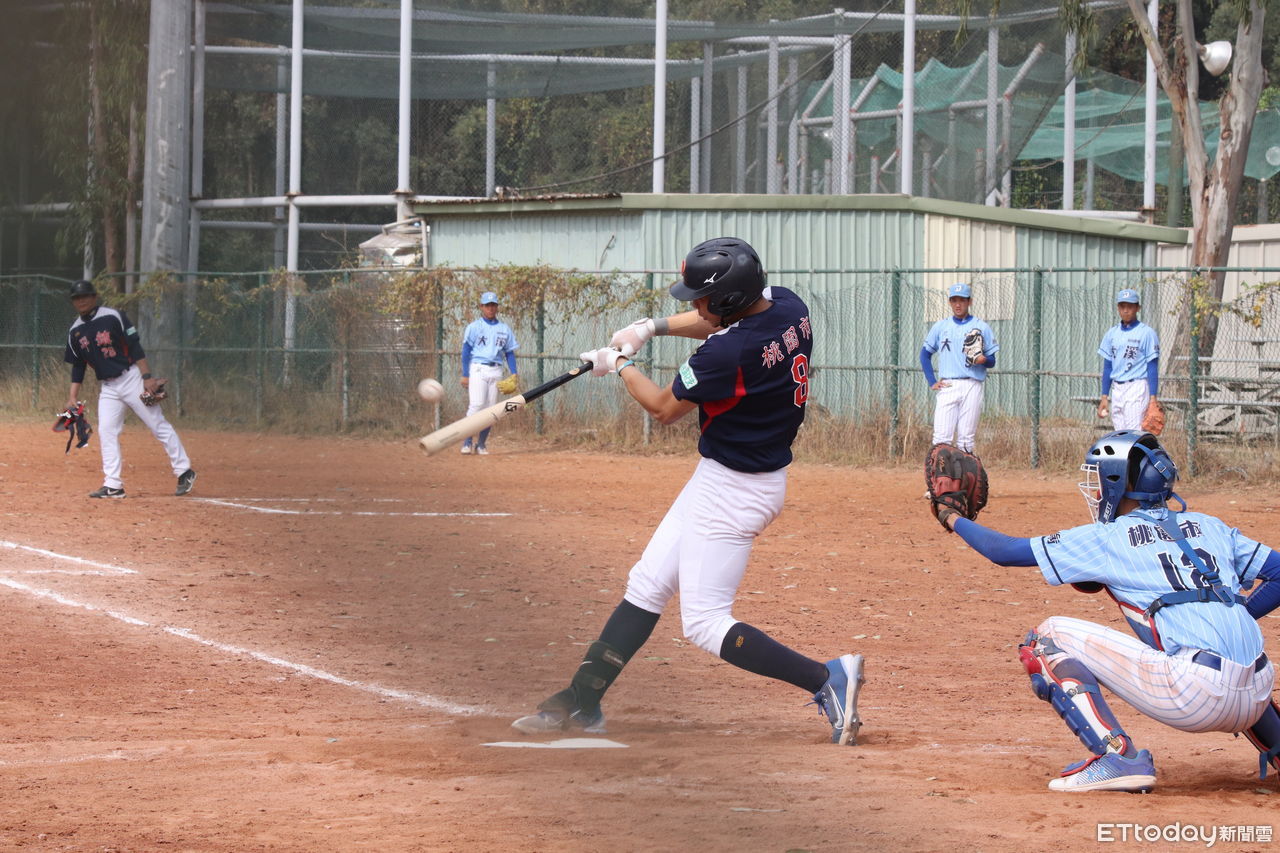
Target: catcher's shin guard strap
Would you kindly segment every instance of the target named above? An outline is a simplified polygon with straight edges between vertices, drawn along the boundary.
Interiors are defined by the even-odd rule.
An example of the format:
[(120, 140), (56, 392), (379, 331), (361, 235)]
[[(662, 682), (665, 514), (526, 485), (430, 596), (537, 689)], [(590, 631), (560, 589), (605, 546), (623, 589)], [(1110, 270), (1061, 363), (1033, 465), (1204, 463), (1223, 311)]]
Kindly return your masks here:
[(608, 644), (597, 640), (590, 645), (583, 660), (571, 681), (571, 688), (575, 693), (578, 706), (584, 711), (591, 713), (597, 709), (604, 694), (620, 673), (627, 662), (627, 657)]
[(1113, 751), (1125, 756), (1135, 751), (1131, 740), (1120, 726), (1101, 695), (1096, 678), (1083, 664), (1071, 658), (1062, 658), (1050, 665), (1047, 655), (1061, 653), (1052, 643), (1031, 632), (1019, 651), (1020, 659), (1030, 676), (1033, 691), (1038, 698), (1049, 703), (1083, 744), (1097, 756)]
[(1266, 779), (1268, 766), (1280, 772), (1280, 705), (1273, 699), (1257, 722), (1243, 733), (1260, 752), (1259, 765), (1260, 779)]

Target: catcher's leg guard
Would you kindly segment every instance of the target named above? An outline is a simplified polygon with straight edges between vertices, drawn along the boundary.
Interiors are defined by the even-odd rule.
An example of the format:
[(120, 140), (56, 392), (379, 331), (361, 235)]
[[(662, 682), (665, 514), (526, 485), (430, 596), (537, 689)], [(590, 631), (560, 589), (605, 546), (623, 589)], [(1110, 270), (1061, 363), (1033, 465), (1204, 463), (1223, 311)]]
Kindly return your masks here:
[[(1137, 751), (1128, 735), (1122, 729), (1101, 695), (1096, 677), (1079, 661), (1066, 656), (1050, 641), (1031, 630), (1019, 648), (1019, 658), (1030, 676), (1033, 691), (1038, 698), (1049, 703), (1083, 744), (1097, 756), (1112, 751), (1131, 758)], [(1050, 656), (1060, 656), (1051, 664)]]
[(1267, 775), (1268, 765), (1280, 773), (1280, 705), (1273, 699), (1257, 722), (1243, 733), (1260, 752), (1259, 767), (1260, 778), (1265, 779)]

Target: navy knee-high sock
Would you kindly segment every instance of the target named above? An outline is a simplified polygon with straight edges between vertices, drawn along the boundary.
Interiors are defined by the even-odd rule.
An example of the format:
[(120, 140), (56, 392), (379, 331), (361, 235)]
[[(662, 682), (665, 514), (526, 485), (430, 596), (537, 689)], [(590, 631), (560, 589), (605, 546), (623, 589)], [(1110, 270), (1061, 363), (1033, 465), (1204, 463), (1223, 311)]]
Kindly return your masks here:
[(719, 656), (725, 661), (750, 672), (790, 683), (811, 693), (819, 691), (827, 681), (829, 673), (825, 664), (802, 655), (788, 648), (752, 626), (738, 621), (731, 627), (722, 644)]

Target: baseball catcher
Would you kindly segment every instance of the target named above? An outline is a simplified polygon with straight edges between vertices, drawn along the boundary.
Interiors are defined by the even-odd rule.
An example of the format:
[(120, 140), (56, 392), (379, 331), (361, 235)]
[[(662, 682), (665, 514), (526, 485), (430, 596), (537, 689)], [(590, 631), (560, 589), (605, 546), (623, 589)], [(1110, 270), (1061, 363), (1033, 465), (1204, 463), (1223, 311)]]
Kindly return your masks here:
[(988, 502), (988, 477), (979, 458), (973, 454), (946, 443), (939, 443), (931, 448), (925, 460), (925, 478), (933, 515), (949, 533), (953, 529), (946, 523), (949, 517), (956, 514), (973, 521)]
[(92, 429), (84, 412), (85, 403), (77, 402), (75, 406), (70, 406), (60, 414), (52, 429), (53, 432), (68, 431), (67, 446), (63, 453), (69, 453), (74, 439), (77, 449), (87, 446)]
[(984, 353), (985, 343), (982, 331), (978, 328), (972, 328), (965, 333), (962, 342), (962, 349), (966, 366), (972, 366), (977, 363), (976, 359)]
[(1157, 436), (1161, 435), (1166, 423), (1166, 416), (1163, 407), (1157, 399), (1152, 398), (1149, 403), (1140, 426), (1141, 431), (1147, 432)]

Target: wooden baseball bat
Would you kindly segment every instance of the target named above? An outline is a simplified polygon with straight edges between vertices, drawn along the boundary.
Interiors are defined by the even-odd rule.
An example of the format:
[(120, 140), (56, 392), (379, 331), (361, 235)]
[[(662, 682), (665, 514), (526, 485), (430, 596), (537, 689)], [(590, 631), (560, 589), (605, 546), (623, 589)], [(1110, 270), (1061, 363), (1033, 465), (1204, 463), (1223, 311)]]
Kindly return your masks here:
[(518, 411), (529, 403), (584, 373), (590, 373), (593, 366), (591, 362), (584, 362), (565, 373), (527, 391), (498, 402), (494, 405), (445, 426), (421, 438), (419, 444), (427, 454), (432, 454), (476, 435), (483, 430), (491, 427), (510, 413)]

